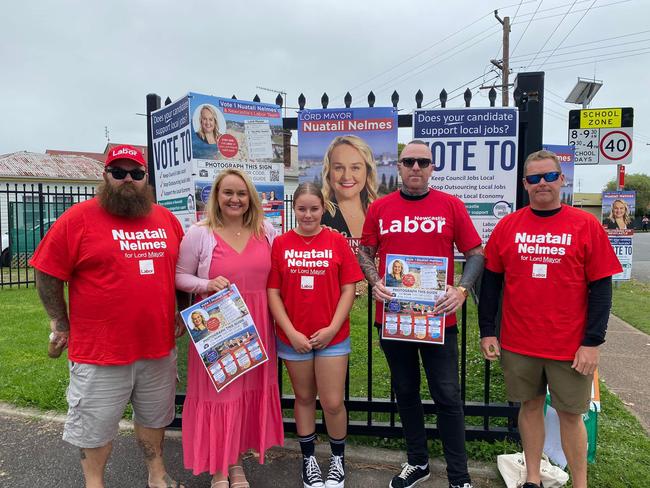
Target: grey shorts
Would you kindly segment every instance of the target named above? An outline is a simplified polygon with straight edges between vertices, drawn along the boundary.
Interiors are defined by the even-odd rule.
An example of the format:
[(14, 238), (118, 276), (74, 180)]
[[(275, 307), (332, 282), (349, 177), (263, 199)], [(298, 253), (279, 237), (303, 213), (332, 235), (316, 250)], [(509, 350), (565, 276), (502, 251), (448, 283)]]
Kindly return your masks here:
[(176, 366), (177, 349), (173, 349), (168, 356), (158, 359), (137, 361), (128, 365), (106, 366), (69, 362), (70, 380), (67, 392), (68, 412), (64, 428), (63, 439), (71, 444), (81, 448), (93, 448), (105, 446), (117, 436), (119, 424), (129, 400), (132, 404), (134, 413), (134, 420), (138, 425), (149, 428), (161, 428), (170, 424), (175, 414)]

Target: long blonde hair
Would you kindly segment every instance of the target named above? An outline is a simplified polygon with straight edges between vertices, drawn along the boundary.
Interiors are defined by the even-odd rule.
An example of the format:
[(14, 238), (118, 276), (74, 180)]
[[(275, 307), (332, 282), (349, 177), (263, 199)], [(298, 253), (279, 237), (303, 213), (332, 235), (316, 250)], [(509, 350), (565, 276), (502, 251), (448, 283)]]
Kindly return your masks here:
[(625, 210), (624, 216), (623, 217), (626, 227), (630, 224), (632, 220), (627, 202), (621, 199), (615, 199), (612, 203), (610, 210), (609, 218), (612, 222), (616, 222), (616, 218), (614, 215), (614, 204), (618, 203), (622, 204)]
[(336, 214), (336, 209), (332, 200), (333, 190), (329, 183), (329, 179), (331, 167), (330, 158), (334, 149), (340, 145), (345, 144), (355, 148), (361, 155), (365, 163), (366, 169), (366, 181), (363, 189), (360, 194), (362, 208), (365, 215), (369, 205), (378, 197), (377, 192), (377, 174), (375, 160), (371, 149), (364, 140), (357, 136), (353, 135), (346, 135), (334, 138), (328, 148), (323, 159), (322, 176), (322, 191), (325, 202), (325, 209), (332, 217)]
[(208, 201), (206, 207), (206, 217), (199, 225), (206, 225), (213, 230), (224, 227), (221, 209), (219, 208), (218, 195), (220, 186), (224, 178), (230, 175), (235, 175), (243, 180), (247, 189), (249, 196), (249, 206), (243, 216), (243, 227), (251, 230), (255, 236), (259, 237), (264, 234), (264, 215), (258, 194), (252, 182), (249, 177), (244, 171), (232, 168), (228, 168), (220, 172), (213, 183)]
[(214, 122), (215, 127), (213, 131), (213, 135), (216, 141), (222, 135), (219, 131), (219, 126), (217, 114), (214, 108), (206, 104), (200, 109), (199, 114), (199, 127), (197, 131), (196, 131), (199, 136), (203, 141), (207, 141), (207, 134), (203, 131), (203, 127), (201, 123), (202, 113), (205, 109), (213, 116)]

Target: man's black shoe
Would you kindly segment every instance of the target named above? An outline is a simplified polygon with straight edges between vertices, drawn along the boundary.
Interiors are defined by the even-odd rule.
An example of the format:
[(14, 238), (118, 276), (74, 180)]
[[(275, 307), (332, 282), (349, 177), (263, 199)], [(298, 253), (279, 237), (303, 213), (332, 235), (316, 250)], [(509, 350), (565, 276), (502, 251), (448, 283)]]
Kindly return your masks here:
[(521, 488), (544, 488), (542, 483), (541, 480), (539, 485), (535, 483), (529, 482), (527, 482), (522, 485), (521, 484)]
[(410, 488), (423, 481), (426, 481), (430, 476), (430, 472), (428, 464), (424, 469), (418, 466), (414, 466), (407, 463), (402, 463), (402, 471), (392, 479), (389, 485), (389, 488)]

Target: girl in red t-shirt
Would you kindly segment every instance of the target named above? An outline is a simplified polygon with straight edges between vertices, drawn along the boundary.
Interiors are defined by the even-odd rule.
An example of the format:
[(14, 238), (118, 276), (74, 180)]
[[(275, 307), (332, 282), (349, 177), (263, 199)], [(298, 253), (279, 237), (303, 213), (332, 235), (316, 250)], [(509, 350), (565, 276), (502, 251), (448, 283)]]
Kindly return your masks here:
[[(294, 193), (293, 205), (298, 227), (275, 239), (272, 250), (272, 264), (268, 284), (269, 305), (276, 322), (278, 339), (277, 343), (278, 355), (285, 361), (295, 394), (295, 417), (303, 458), (302, 478), (305, 487), (343, 488), (344, 484), (344, 449), (347, 430), (347, 418), (344, 402), (344, 387), (350, 350), (349, 325), (349, 313), (354, 301), (355, 284), (364, 277), (344, 236), (320, 225), (324, 209), (324, 199), (320, 189), (312, 183), (302, 183)], [(328, 476), (324, 483), (314, 452), (316, 395), (318, 394), (323, 409), (332, 451)]]

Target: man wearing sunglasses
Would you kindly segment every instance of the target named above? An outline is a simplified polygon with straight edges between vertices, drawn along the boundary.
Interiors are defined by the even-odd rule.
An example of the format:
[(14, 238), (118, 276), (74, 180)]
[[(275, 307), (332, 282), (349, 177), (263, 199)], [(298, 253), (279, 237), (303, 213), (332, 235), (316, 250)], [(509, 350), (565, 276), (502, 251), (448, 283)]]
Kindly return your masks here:
[[(175, 265), (183, 232), (179, 222), (167, 209), (153, 203), (152, 189), (147, 182), (146, 165), (141, 152), (130, 146), (119, 146), (109, 150), (102, 182), (97, 188), (96, 197), (73, 206), (57, 219), (38, 246), (30, 263), (36, 270), (36, 288), (50, 318), (51, 346), (59, 351), (68, 346), (70, 381), (67, 393), (69, 408), (63, 436), (64, 440), (80, 448), (81, 462), (87, 488), (104, 487), (104, 472), (125, 407), (130, 400), (133, 407), (136, 437), (143, 451), (148, 471), (148, 486), (152, 488), (181, 487), (167, 474), (162, 457), (163, 429), (173, 420), (175, 409), (176, 363), (175, 336), (182, 331), (175, 323)], [(69, 308), (65, 302), (64, 285), (67, 281), (69, 292)]]
[[(599, 346), (603, 343), (612, 299), (611, 276), (622, 271), (605, 232), (597, 219), (585, 211), (561, 204), (560, 191), (565, 179), (555, 153), (543, 150), (532, 153), (525, 162), (523, 183), (531, 204), (503, 218), (496, 226), (486, 246), (486, 268), (482, 280), (479, 313), (482, 352), (486, 359), (495, 361), (500, 355), (509, 401), (520, 401), (519, 428), (527, 465), (527, 480), (523, 488), (538, 488), (542, 486), (539, 467), (544, 443), (544, 407), (547, 385), (551, 395), (552, 403), (559, 416), (562, 445), (571, 472), (574, 488), (587, 488), (587, 440), (582, 415), (589, 407), (593, 373), (599, 362)], [(496, 320), (499, 298), (502, 288), (503, 296), (501, 329), (498, 341), (496, 335)]]
[[(424, 142), (415, 140), (405, 146), (398, 162), (398, 170), (403, 183), (399, 190), (375, 201), (368, 208), (358, 255), (359, 262), (373, 290), (372, 294), (376, 301), (376, 327), (382, 322), (383, 302), (392, 298), (375, 266), (375, 256), (379, 255), (379, 270), (385, 270), (387, 254), (400, 254), (448, 257), (448, 281), (446, 295), (435, 304), (434, 313), (446, 313), (445, 344), (438, 345), (379, 339), (388, 362), (407, 447), (408, 460), (390, 483), (390, 488), (409, 488), (429, 478), (428, 451), (420, 389), (420, 360), (426, 375), (430, 393), (437, 406), (437, 423), (445, 455), (449, 485), (453, 488), (472, 488), (467, 466), (464, 417), (458, 375), (458, 358), (456, 312), (462, 305), (483, 268), (483, 252), (481, 240), (462, 202), (454, 196), (429, 188), (429, 180), (433, 171), (431, 150)], [(466, 256), (467, 262), (458, 286), (454, 288), (454, 245)]]

